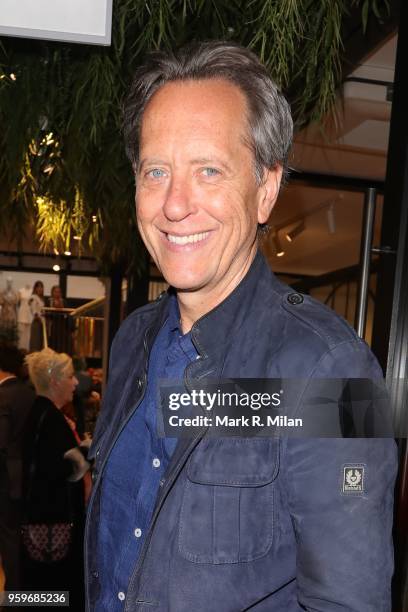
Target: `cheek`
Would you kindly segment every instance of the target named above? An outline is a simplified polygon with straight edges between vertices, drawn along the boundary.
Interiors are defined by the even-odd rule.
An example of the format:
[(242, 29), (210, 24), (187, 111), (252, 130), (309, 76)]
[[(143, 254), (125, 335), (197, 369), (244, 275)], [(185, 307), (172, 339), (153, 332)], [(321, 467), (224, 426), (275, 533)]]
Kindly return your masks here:
[(232, 232), (238, 232), (241, 234), (252, 233), (252, 229), (257, 228), (257, 212), (254, 200), (241, 192), (237, 191), (230, 193), (228, 199), (218, 200), (213, 201), (212, 211), (214, 216), (227, 227), (229, 226)]
[(148, 229), (150, 223), (152, 223), (155, 218), (160, 210), (155, 201), (154, 198), (143, 196), (139, 196), (136, 200), (136, 215), (138, 227), (144, 229)]

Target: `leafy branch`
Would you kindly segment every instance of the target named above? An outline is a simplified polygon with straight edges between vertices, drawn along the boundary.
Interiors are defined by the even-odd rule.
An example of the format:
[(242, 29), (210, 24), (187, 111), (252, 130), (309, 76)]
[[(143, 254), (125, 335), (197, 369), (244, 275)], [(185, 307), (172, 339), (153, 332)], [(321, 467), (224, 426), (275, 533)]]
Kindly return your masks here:
[(137, 270), (142, 245), (137, 232), (134, 211), (134, 179), (124, 153), (121, 137), (121, 102), (133, 73), (146, 51), (177, 46), (192, 40), (225, 39), (237, 41), (251, 48), (260, 55), (273, 76), (289, 96), (297, 125), (302, 126), (311, 121), (320, 121), (333, 106), (340, 77), (343, 19), (352, 4), (360, 6), (362, 27), (366, 28), (371, 15), (381, 21), (388, 15), (388, 0), (247, 0), (115, 0), (113, 17), (112, 44), (110, 48), (7, 38), (0, 41), (0, 224), (0, 231), (12, 230), (16, 236), (34, 222), (42, 248), (70, 249), (75, 235), (83, 248), (91, 249), (105, 269), (120, 262)]

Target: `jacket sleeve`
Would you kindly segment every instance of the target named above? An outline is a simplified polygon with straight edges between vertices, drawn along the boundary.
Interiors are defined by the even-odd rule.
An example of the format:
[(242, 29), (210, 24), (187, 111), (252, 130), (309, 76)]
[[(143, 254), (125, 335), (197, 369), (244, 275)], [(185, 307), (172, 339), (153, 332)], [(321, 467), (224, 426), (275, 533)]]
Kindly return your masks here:
[[(287, 498), (297, 541), (297, 571), (298, 601), (306, 610), (316, 612), (389, 612), (391, 608), (391, 579), (393, 571), (392, 529), (393, 509), (393, 493), (397, 467), (396, 441), (389, 438), (298, 438), (285, 440), (283, 455), (283, 467), (285, 474)], [(313, 374), (313, 378), (380, 378), (382, 373), (373, 355), (362, 341), (354, 340), (345, 342), (330, 350), (321, 358)], [(347, 486), (347, 475), (360, 480), (358, 486)]]

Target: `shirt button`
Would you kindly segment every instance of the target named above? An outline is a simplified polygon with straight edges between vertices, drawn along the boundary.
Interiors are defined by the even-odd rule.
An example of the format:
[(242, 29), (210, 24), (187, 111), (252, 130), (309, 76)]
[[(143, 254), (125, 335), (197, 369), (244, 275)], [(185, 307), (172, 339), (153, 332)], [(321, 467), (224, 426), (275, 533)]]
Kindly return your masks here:
[(134, 531), (134, 534), (136, 538), (140, 538), (142, 534), (142, 532), (140, 528), (136, 528)]
[(152, 465), (153, 463), (153, 467), (157, 468), (161, 466), (160, 465), (161, 463), (159, 458), (155, 457), (153, 460)]
[(125, 599), (125, 593), (121, 591), (118, 594), (118, 598), (120, 601), (124, 601)]
[(304, 299), (302, 295), (298, 293), (292, 293), (287, 296), (287, 300), (290, 304), (294, 305), (298, 305), (302, 303), (303, 303)]

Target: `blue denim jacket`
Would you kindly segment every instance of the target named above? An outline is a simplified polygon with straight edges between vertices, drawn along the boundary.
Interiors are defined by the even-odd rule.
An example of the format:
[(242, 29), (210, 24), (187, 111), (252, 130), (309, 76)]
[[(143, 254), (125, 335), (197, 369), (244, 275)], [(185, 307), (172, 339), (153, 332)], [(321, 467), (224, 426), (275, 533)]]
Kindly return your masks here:
[[(259, 612), (298, 612), (305, 610), (324, 612), (389, 612), (393, 557), (391, 536), (394, 486), (397, 464), (395, 442), (389, 439), (207, 438), (204, 428), (194, 439), (180, 438), (162, 482), (150, 528), (129, 585), (125, 606), (127, 612), (238, 612), (248, 610)], [(379, 378), (382, 374), (373, 355), (344, 320), (313, 299), (295, 293), (276, 279), (259, 253), (245, 278), (223, 303), (197, 321), (192, 329), (192, 340), (201, 358), (187, 366), (183, 377), (187, 387), (200, 378)], [(108, 387), (90, 455), (95, 457), (95, 484), (89, 507), (86, 535), (87, 608), (93, 612), (98, 594), (97, 536), (104, 466), (118, 434), (144, 395), (148, 354), (155, 337), (167, 315), (168, 298), (165, 294), (160, 300), (133, 313), (121, 326), (112, 347)], [(364, 491), (346, 495), (342, 489), (342, 475), (346, 466), (364, 466)]]

